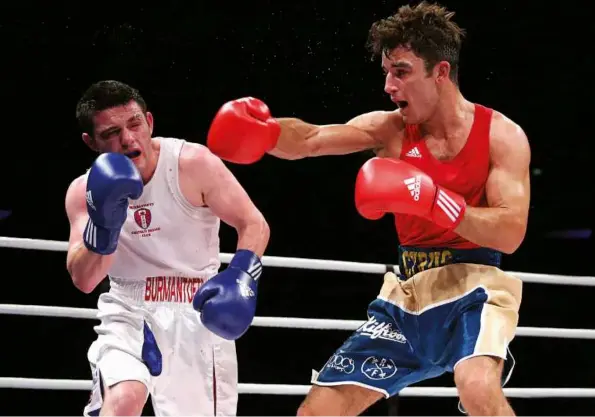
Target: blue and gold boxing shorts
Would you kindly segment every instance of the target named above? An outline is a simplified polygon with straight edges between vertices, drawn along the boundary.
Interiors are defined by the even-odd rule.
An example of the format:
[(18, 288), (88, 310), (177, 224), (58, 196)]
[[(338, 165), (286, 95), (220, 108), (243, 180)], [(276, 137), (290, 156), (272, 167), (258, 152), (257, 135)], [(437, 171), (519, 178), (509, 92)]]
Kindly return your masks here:
[(509, 356), (508, 346), (515, 336), (522, 293), (522, 281), (493, 266), (465, 263), (459, 263), (426, 270), (415, 274), (407, 280), (401, 280), (392, 272), (385, 274), (383, 286), (378, 296), (368, 307), (368, 320), (354, 332), (330, 358), (319, 372), (313, 371), (312, 384), (324, 386), (354, 384), (383, 393), (387, 397), (393, 396), (407, 386), (454, 370), (461, 361), (476, 356), (488, 355), (506, 359), (503, 379), (509, 377), (513, 361)]

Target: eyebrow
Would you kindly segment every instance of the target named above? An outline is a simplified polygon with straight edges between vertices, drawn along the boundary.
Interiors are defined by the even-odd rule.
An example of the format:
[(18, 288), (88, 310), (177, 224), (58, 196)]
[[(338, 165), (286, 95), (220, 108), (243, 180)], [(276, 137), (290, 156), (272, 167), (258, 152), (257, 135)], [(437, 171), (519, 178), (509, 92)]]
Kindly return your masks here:
[[(120, 128), (116, 126), (110, 126), (110, 127), (104, 130), (99, 133), (100, 137), (110, 133)], [(128, 123), (136, 120), (140, 120), (142, 119), (142, 115), (141, 113), (137, 113), (132, 116), (126, 121)]]
[(412, 67), (413, 66), (409, 63), (404, 61), (399, 61), (391, 63), (391, 67), (394, 68), (402, 68), (411, 69)]

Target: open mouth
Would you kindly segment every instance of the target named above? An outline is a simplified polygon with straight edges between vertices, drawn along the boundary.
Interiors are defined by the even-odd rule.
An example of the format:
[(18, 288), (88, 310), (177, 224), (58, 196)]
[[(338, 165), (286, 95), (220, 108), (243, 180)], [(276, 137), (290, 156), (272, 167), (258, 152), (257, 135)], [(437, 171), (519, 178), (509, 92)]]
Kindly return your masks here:
[(396, 103), (399, 108), (399, 109), (403, 109), (407, 107), (408, 106), (408, 102), (406, 101), (397, 101)]
[(140, 156), (141, 152), (137, 150), (133, 151), (124, 153), (124, 155), (131, 159), (138, 158), (136, 157)]

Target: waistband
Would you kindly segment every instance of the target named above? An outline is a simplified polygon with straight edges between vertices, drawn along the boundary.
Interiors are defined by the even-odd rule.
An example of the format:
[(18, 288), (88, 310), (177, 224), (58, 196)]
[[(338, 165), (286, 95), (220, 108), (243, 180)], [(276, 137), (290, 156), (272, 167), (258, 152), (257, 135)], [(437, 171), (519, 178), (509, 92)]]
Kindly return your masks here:
[(128, 300), (135, 302), (137, 305), (147, 303), (162, 303), (191, 304), (196, 290), (209, 279), (205, 277), (156, 276), (155, 277), (148, 277), (144, 280), (128, 280), (120, 278), (110, 277), (110, 293), (124, 297)]
[(419, 248), (417, 247), (399, 246), (399, 266), (401, 274), (408, 278), (418, 273), (426, 270), (451, 264), (466, 263), (487, 265), (500, 268), (502, 254), (498, 251), (487, 248), (459, 249), (440, 247)]

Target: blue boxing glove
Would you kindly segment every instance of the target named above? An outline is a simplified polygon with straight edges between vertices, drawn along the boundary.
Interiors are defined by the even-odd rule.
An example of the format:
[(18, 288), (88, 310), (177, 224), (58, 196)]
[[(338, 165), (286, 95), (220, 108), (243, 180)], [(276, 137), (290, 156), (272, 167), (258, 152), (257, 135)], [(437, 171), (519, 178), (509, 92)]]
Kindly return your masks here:
[(141, 176), (133, 162), (127, 156), (117, 153), (103, 153), (95, 160), (88, 174), (86, 193), (86, 200), (89, 219), (85, 228), (83, 239), (86, 246), (90, 251), (104, 255), (112, 254), (116, 249), (121, 229), (126, 219), (129, 199), (137, 199), (142, 195), (143, 183)]
[(221, 337), (228, 340), (235, 340), (242, 336), (249, 328), (255, 315), (257, 294), (257, 283), (262, 271), (262, 264), (258, 256), (250, 250), (238, 250), (230, 262), (227, 268), (204, 283), (196, 292), (193, 299), (193, 308), (201, 314), (201, 320), (204, 326), (212, 332)]

